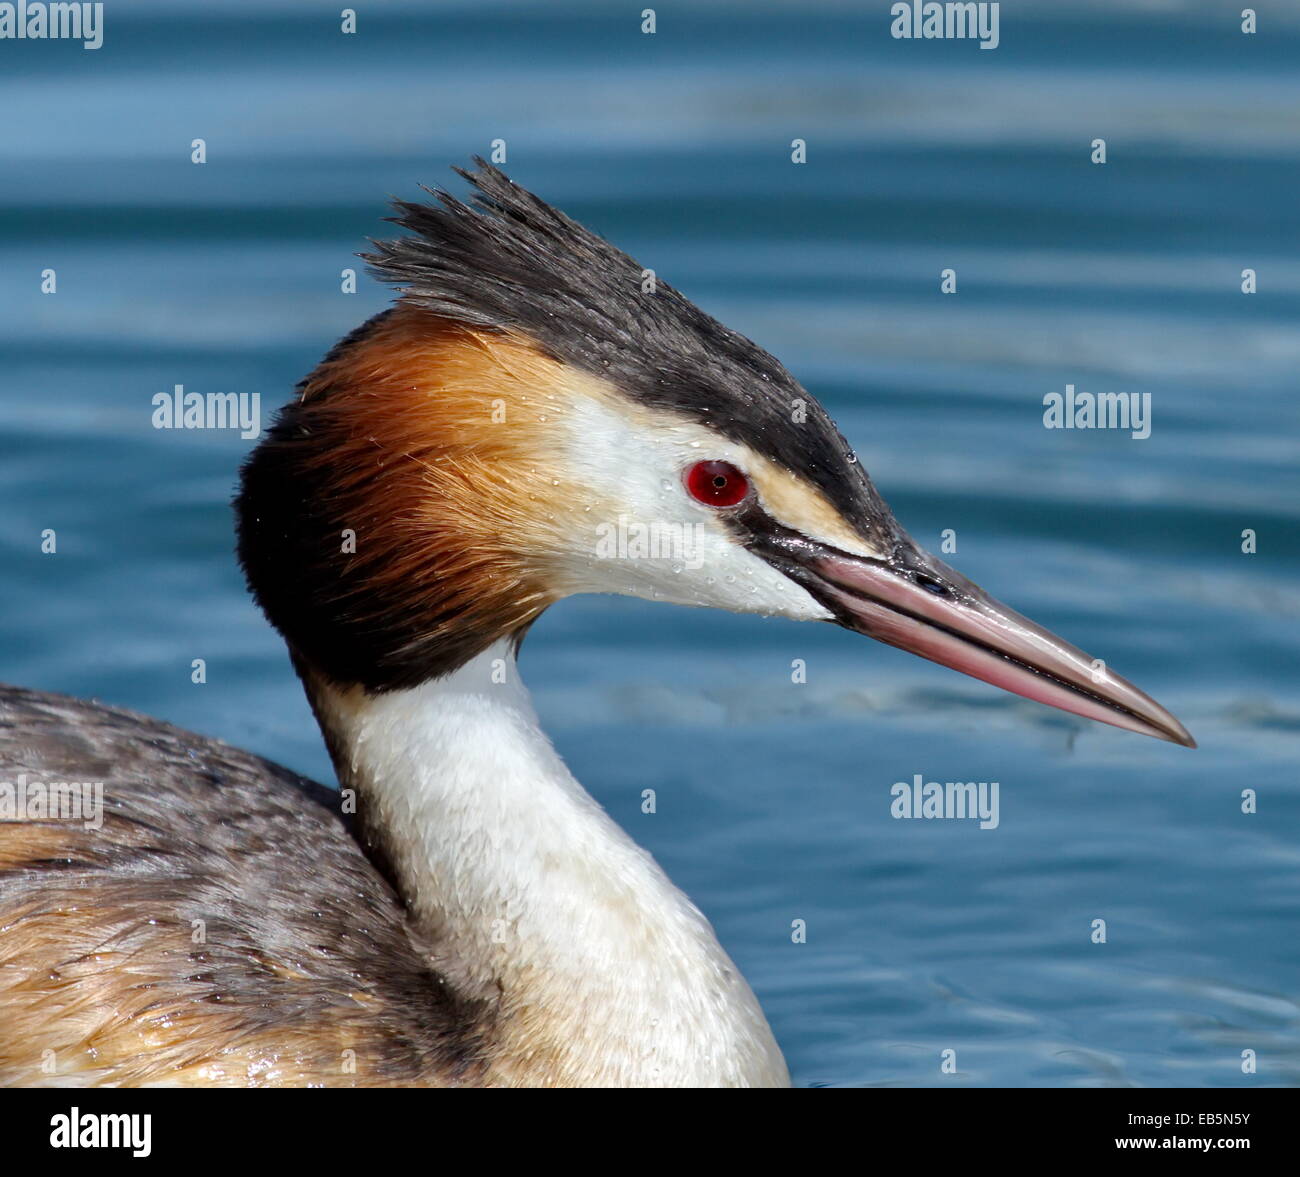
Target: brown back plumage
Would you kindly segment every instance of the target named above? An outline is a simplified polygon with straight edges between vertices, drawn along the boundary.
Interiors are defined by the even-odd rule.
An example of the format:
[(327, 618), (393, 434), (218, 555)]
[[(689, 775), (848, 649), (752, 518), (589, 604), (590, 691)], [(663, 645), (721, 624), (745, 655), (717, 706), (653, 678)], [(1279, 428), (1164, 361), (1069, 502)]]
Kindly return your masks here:
[(338, 810), (339, 795), (265, 760), (136, 714), (0, 685), (0, 780), (83, 781), (92, 775), (104, 781), (104, 828), (87, 830), (80, 821), (0, 822), (0, 1085), (179, 1083), (183, 1084), (368, 1086), (475, 1084), (483, 1079), (484, 1011), (455, 998), (405, 924), (402, 906), (354, 840)]

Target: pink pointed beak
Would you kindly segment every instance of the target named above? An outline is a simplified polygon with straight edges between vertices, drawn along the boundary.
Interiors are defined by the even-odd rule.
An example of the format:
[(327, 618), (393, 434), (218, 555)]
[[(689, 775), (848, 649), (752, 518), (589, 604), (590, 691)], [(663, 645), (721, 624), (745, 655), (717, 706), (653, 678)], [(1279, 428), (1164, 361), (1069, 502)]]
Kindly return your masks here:
[(921, 549), (900, 533), (894, 555), (886, 561), (857, 557), (807, 541), (778, 543), (782, 551), (767, 555), (823, 602), (843, 626), (1009, 691), (1077, 715), (1189, 747), (1196, 747), (1193, 737), (1169, 711), (1102, 663), (989, 596), (978, 586)]

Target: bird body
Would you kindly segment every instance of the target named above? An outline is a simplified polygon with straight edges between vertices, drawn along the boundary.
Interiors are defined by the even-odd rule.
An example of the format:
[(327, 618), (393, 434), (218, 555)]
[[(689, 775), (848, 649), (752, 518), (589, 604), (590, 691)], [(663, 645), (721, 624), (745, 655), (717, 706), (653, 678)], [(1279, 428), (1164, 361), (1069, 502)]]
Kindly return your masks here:
[[(0, 1084), (10, 1086), (156, 1083), (249, 1086), (547, 1086), (772, 1085), (788, 1083), (785, 1065), (754, 997), (699, 911), (578, 785), (541, 731), (508, 646), (493, 647), (444, 679), (374, 699), (331, 695), (319, 704), (328, 730), (348, 749), (341, 794), (236, 749), (127, 712), (14, 688), (0, 688), (0, 777), (97, 771), (108, 781), (103, 824), (29, 822), (0, 825)], [(352, 788), (362, 793), (372, 826), (402, 832), (381, 848), (395, 888), (364, 852), (343, 809)]]
[[(105, 781), (103, 823), (33, 821), (0, 823), (0, 1084), (5, 1086), (402, 1084), (467, 1080), (480, 1070), (476, 1007), (457, 998), (433, 969), (400, 900), (357, 843), (341, 810), (339, 795), (246, 752), (139, 715), (55, 695), (0, 687), (0, 782), (22, 773), (43, 780), (96, 777)], [(348, 1050), (360, 1061), (350, 1074)]]

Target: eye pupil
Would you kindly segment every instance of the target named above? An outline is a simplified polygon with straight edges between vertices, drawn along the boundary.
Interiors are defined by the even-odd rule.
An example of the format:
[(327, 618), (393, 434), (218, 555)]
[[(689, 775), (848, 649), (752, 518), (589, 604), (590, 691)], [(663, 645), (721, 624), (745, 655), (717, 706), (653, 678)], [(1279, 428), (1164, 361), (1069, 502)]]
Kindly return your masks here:
[(712, 507), (732, 507), (743, 501), (749, 495), (749, 482), (745, 475), (730, 463), (715, 460), (695, 463), (684, 472), (684, 480), (687, 490), (697, 501)]

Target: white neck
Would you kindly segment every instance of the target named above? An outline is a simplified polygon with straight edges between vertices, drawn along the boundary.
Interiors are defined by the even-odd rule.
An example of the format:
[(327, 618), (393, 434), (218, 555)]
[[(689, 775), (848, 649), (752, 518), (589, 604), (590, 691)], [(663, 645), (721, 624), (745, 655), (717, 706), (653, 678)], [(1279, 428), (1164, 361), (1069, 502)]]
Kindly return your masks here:
[(505, 1084), (607, 1086), (788, 1086), (787, 1069), (755, 998), (699, 911), (578, 784), (541, 731), (509, 645), (503, 641), (450, 675), (412, 689), (375, 696), (318, 687), (316, 706), (340, 749), (340, 774), (364, 799), (370, 821), (383, 830), (397, 880), (414, 918), (437, 945), (438, 966), (463, 993), (491, 1001), (496, 1009), (494, 1079)]

